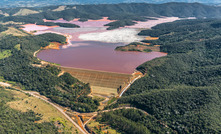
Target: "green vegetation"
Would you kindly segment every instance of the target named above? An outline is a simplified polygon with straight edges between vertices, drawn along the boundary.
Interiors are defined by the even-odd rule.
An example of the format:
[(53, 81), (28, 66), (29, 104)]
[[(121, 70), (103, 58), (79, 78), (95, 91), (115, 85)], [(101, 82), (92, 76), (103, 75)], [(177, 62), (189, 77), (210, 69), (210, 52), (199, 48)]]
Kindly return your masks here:
[(28, 9), (21, 9), (16, 13), (12, 15), (15, 16), (26, 16), (27, 15), (39, 13), (40, 12)]
[(134, 51), (141, 52), (141, 50), (133, 48), (129, 48), (128, 51)]
[(75, 24), (65, 23), (55, 23), (55, 25), (57, 25), (61, 27), (74, 28), (78, 28), (81, 27)]
[(13, 47), (19, 51), (20, 49), (21, 51), (21, 45), (19, 44), (18, 44)]
[(163, 133), (172, 132), (172, 129), (167, 128), (159, 121), (155, 118), (149, 115), (147, 115), (141, 111), (133, 109), (121, 109), (123, 110), (118, 110), (100, 114), (99, 116), (98, 114), (97, 121), (99, 121), (101, 123), (105, 123), (109, 125), (113, 128), (118, 130), (118, 131), (122, 133), (141, 134), (156, 134)]
[(42, 100), (29, 95), (29, 94), (22, 93), (22, 92), (15, 89), (10, 88), (10, 89), (11, 90), (7, 89), (11, 93), (14, 99), (14, 100), (7, 102), (7, 106), (8, 106), (13, 109), (18, 110), (24, 113), (25, 112), (27, 112), (31, 110), (35, 112), (38, 115), (42, 118), (34, 123), (52, 122), (58, 129), (58, 132), (63, 133), (72, 133), (76, 131), (76, 129), (70, 121), (60, 112), (54, 107), (51, 105)]
[(137, 42), (133, 42), (129, 44), (124, 46), (118, 46), (114, 49), (117, 51), (129, 51), (144, 52), (152, 52), (151, 48), (152, 49), (158, 48), (151, 45), (146, 45), (143, 43)]
[(52, 26), (57, 26), (71, 28), (78, 28), (81, 26), (75, 25), (77, 24), (65, 23), (60, 23), (46, 22), (38, 22), (37, 25), (41, 25)]
[(107, 26), (108, 26), (110, 27), (106, 29), (108, 30), (117, 29), (117, 28), (126, 26), (130, 26), (136, 24), (136, 22), (134, 22), (131, 20), (120, 20), (118, 21), (112, 22), (108, 24), (104, 25)]
[(147, 52), (152, 52), (152, 50), (150, 49), (145, 49), (142, 51)]
[(52, 33), (44, 33), (46, 34), (37, 35), (42, 38), (46, 41), (49, 42), (57, 42), (63, 44), (67, 43), (66, 42), (66, 37), (64, 36)]
[(116, 131), (116, 130), (112, 128), (108, 125), (106, 125), (102, 123), (102, 124), (96, 121), (92, 120), (93, 121), (89, 121), (91, 122), (89, 123), (84, 127), (86, 127), (88, 132), (98, 134), (107, 134), (105, 133), (114, 134), (122, 134)]
[[(95, 111), (99, 104), (96, 100), (91, 99), (93, 98), (86, 96), (91, 92), (88, 84), (85, 84), (72, 77), (71, 75), (65, 74), (59, 77), (57, 76), (60, 70), (55, 67), (49, 67), (41, 68), (32, 66), (32, 64), (39, 63), (38, 58), (33, 57), (33, 53), (38, 50), (42, 47), (48, 46), (50, 42), (54, 42), (65, 43), (66, 39), (64, 36), (50, 33), (34, 36), (26, 36), (22, 37), (6, 36), (0, 40), (0, 48), (3, 50), (10, 50), (12, 55), (10, 57), (6, 58), (0, 60), (0, 73), (2, 77), (6, 80), (15, 82), (20, 83), (25, 90), (31, 90), (39, 92), (43, 95), (49, 98), (53, 101), (65, 107), (69, 107), (73, 110), (82, 112), (86, 112)], [(20, 44), (20, 50), (16, 49), (18, 44)], [(69, 80), (67, 82), (66, 76)]]
[(1, 36), (13, 35), (14, 36), (28, 36), (29, 34), (25, 32), (20, 29), (19, 29), (14, 26), (9, 25), (11, 26), (9, 27), (8, 28), (6, 31), (1, 32)]
[(0, 25), (0, 32), (2, 32), (8, 30), (8, 28), (2, 25)]
[[(118, 20), (109, 24), (108, 23), (109, 28), (107, 29), (112, 29), (120, 27), (123, 27), (127, 25), (132, 25), (136, 23), (133, 21), (144, 21), (153, 18), (149, 17), (158, 17), (163, 16), (171, 17), (171, 16), (183, 18), (189, 17), (204, 18), (204, 17), (209, 18), (221, 18), (221, 8), (213, 6), (205, 5), (197, 3), (172, 3), (158, 4), (136, 3), (125, 3), (123, 4), (101, 4), (95, 5), (97, 4), (89, 5), (69, 5), (60, 11), (52, 11), (57, 8), (58, 10), (59, 6), (54, 6), (34, 8), (2, 8), (1, 11), (5, 13), (9, 14), (9, 16), (1, 16), (0, 21), (6, 22), (9, 21), (29, 23), (35, 23), (40, 24), (44, 23), (43, 19), (54, 20), (62, 18), (68, 21), (72, 20), (76, 18), (80, 18), (80, 21), (86, 21), (89, 19), (97, 20), (103, 17), (107, 17), (112, 20)], [(28, 14), (25, 16), (12, 16), (19, 12), (19, 11), (26, 11), (28, 10), (35, 11), (35, 14)], [(184, 8), (186, 10), (180, 10)], [(60, 25), (66, 25), (65, 23)], [(150, 16), (146, 18), (145, 16)], [(24, 15), (26, 14), (21, 14)]]
[(109, 99), (107, 103), (109, 105), (110, 104), (117, 100), (117, 98), (115, 97), (111, 98), (110, 97), (110, 101)]
[(3, 50), (5, 51), (0, 51), (0, 59), (3, 59), (8, 57), (11, 56), (11, 50)]
[(13, 109), (6, 105), (7, 102), (15, 100), (15, 99), (12, 93), (11, 92), (6, 90), (1, 87), (0, 88), (0, 117), (1, 115), (0, 122), (0, 127), (1, 133), (56, 133), (54, 134), (58, 133), (58, 130), (52, 122), (36, 123), (34, 122), (41, 120), (41, 115), (38, 114), (33, 112), (34, 111), (21, 112)]
[[(221, 91), (220, 87), (221, 79), (221, 21), (214, 19), (199, 19), (195, 20), (184, 20), (158, 25), (150, 30), (143, 30), (138, 34), (160, 38), (157, 40), (144, 40), (143, 42), (153, 45), (160, 45), (160, 51), (168, 53), (168, 56), (156, 59), (141, 65), (137, 69), (146, 75), (132, 84), (123, 97), (109, 107), (115, 107), (127, 104), (145, 111), (150, 115), (145, 114), (141, 111), (137, 110), (119, 110), (100, 114), (97, 119), (100, 123), (105, 123), (123, 133), (221, 133), (221, 98)], [(3, 56), (0, 60), (0, 77), (8, 81), (12, 81), (20, 84), (26, 90), (36, 91), (49, 98), (54, 102), (66, 107), (70, 107), (73, 110), (81, 112), (88, 112), (95, 111), (99, 104), (98, 100), (87, 96), (90, 92), (90, 86), (74, 78), (70, 74), (65, 73), (59, 77), (60, 69), (52, 66), (42, 67), (35, 67), (31, 65), (39, 62), (37, 58), (33, 57), (33, 53), (42, 47), (48, 46), (50, 42), (66, 43), (66, 39), (63, 35), (49, 34), (33, 36), (16, 37), (12, 35), (8, 35), (0, 37), (0, 48)], [(215, 18), (220, 17), (221, 12), (220, 7), (209, 6), (196, 3), (186, 4), (174, 3), (170, 3), (158, 5), (138, 3), (138, 4), (86, 5), (77, 5), (75, 10), (72, 6), (67, 6), (65, 10), (53, 12), (57, 7), (52, 7), (34, 8), (35, 12), (40, 10), (43, 12), (30, 15), (22, 16), (12, 16), (21, 9), (2, 9), (3, 13), (8, 13), (10, 16), (1, 16), (0, 21), (5, 22), (9, 21), (42, 24), (44, 19), (54, 20), (61, 18), (68, 20), (79, 18), (83, 21), (90, 19), (99, 19), (105, 16), (118, 21), (107, 25), (111, 28), (119, 27), (127, 25), (131, 25), (136, 21), (143, 21), (149, 19), (143, 16), (155, 16), (153, 17), (166, 16), (208, 18)], [(35, 124), (34, 122), (40, 120), (41, 116), (37, 115), (31, 111), (25, 113), (21, 113), (6, 106), (5, 102), (9, 101), (14, 99), (12, 95), (7, 95), (6, 91), (0, 89), (0, 116), (1, 130), (5, 133), (21, 132), (33, 133), (33, 131), (37, 133), (56, 133), (57, 130), (52, 123), (43, 123)], [(0, 25), (0, 32), (7, 30), (7, 27)], [(141, 51), (150, 51), (147, 47)], [(62, 23), (62, 26), (73, 27)], [(142, 50), (133, 48), (127, 50)], [(56, 25), (51, 23), (47, 23), (47, 25)], [(135, 43), (134, 46), (140, 45)]]
[[(172, 129), (174, 133), (221, 133), (221, 129), (220, 125), (221, 121), (221, 113), (220, 109), (221, 105), (220, 93), (221, 93), (220, 85), (221, 79), (220, 67), (221, 59), (220, 55), (221, 47), (221, 29), (218, 25), (219, 20), (208, 19), (204, 20), (188, 20), (178, 21), (171, 23), (157, 25), (151, 30), (142, 31), (141, 33), (145, 35), (153, 34), (159, 37), (159, 40), (152, 41), (153, 44), (159, 44), (162, 52), (167, 52), (168, 56), (156, 59), (152, 61), (140, 65), (137, 69), (145, 74), (144, 77), (134, 82), (132, 85), (118, 102), (109, 107), (116, 107), (125, 104), (129, 104), (134, 107), (144, 110), (157, 120), (168, 126), (168, 128)], [(112, 124), (112, 121), (105, 120), (108, 124)], [(120, 123), (117, 119), (115, 124)], [(121, 130), (125, 132), (128, 130)]]

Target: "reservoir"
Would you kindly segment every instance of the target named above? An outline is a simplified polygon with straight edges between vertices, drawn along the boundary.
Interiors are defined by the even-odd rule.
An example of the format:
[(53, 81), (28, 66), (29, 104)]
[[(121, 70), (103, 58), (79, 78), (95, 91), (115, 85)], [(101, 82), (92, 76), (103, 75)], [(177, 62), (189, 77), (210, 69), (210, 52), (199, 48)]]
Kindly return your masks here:
[(86, 22), (80, 22), (75, 20), (68, 22), (63, 20), (51, 21), (48, 22), (58, 22), (78, 24), (82, 28), (70, 28), (54, 27), (36, 26), (35, 24), (25, 25), (23, 30), (28, 31), (32, 31), (37, 30), (36, 34), (40, 34), (49, 32), (53, 32), (71, 36), (67, 45), (60, 46), (60, 50), (55, 50), (51, 49), (45, 50), (40, 51), (37, 55), (37, 57), (43, 60), (59, 64), (64, 67), (68, 67), (75, 68), (93, 70), (120, 73), (132, 74), (137, 67), (145, 62), (153, 59), (159, 57), (166, 56), (166, 53), (156, 52), (145, 53), (143, 52), (131, 52), (115, 51), (114, 49), (118, 46), (122, 46), (132, 42), (142, 41), (146, 37), (141, 37), (137, 35), (141, 28), (150, 28), (153, 26), (161, 23), (170, 22), (177, 20), (179, 18), (160, 18), (157, 20), (150, 20), (146, 22), (140, 22), (136, 25), (132, 27), (122, 28), (117, 29), (108, 31), (104, 25), (111, 22), (111, 21), (106, 18), (100, 20), (90, 20)]
[(49, 50), (43, 50), (38, 53), (37, 57), (43, 60), (59, 64), (62, 66), (69, 67), (85, 69), (112, 72), (123, 73), (132, 74), (136, 68), (138, 66), (143, 63), (147, 61), (149, 61), (155, 58), (164, 56), (166, 55), (165, 53), (157, 52), (144, 53), (142, 52), (126, 52), (116, 51), (114, 50), (117, 46), (124, 45), (123, 43), (110, 43), (91, 41), (72, 41), (72, 45), (70, 46), (61, 46), (59, 50), (47, 49)]

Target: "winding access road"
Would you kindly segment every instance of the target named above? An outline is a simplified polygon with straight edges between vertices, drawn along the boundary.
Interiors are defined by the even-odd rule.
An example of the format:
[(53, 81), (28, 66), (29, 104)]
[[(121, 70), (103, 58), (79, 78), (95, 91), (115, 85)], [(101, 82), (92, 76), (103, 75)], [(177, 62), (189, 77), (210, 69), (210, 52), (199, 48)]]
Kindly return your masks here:
[[(55, 108), (67, 118), (77, 129), (81, 131), (81, 133), (86, 134), (88, 134), (86, 130), (84, 130), (75, 122), (64, 112), (62, 108), (59, 107), (53, 103), (42, 97), (41, 97), (39, 93), (35, 92), (30, 92), (21, 90), (15, 87), (12, 88), (14, 88), (22, 92), (23, 93), (28, 94), (34, 97), (42, 100), (53, 106)], [(1, 82), (0, 81), (0, 85), (6, 87), (11, 87), (13, 86), (12, 85), (7, 83)], [(37, 94), (39, 95), (36, 95)]]
[(119, 97), (121, 97), (128, 88), (138, 79), (142, 77), (143, 76), (139, 76), (136, 78), (126, 86), (120, 94)]
[(21, 92), (29, 94), (34, 97), (38, 98), (46, 102), (54, 107), (66, 117), (77, 129), (78, 127), (78, 131), (79, 130), (84, 134), (89, 134), (84, 130), (75, 122), (63, 111), (63, 109), (57, 106), (51, 102), (37, 95), (36, 96), (33, 92), (21, 91), (20, 89)]

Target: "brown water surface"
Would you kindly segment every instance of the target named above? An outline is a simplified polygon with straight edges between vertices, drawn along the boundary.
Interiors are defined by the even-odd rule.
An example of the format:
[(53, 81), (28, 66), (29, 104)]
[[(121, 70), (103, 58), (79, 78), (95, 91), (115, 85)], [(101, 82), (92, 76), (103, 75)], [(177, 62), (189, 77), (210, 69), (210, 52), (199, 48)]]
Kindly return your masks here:
[(60, 50), (43, 50), (39, 53), (38, 53), (37, 57), (43, 60), (55, 63), (61, 64), (61, 66), (78, 68), (94, 70), (105, 71), (111, 72), (126, 73), (130, 74), (133, 73), (135, 68), (141, 64), (152, 59), (166, 55), (165, 53), (157, 52), (144, 53), (138, 52), (124, 52), (116, 51), (114, 50), (116, 46), (123, 45), (125, 44), (120, 43), (116, 44), (110, 43), (97, 42), (87, 41), (73, 41), (72, 43), (74, 47), (70, 46), (65, 48), (63, 47), (62, 46)]

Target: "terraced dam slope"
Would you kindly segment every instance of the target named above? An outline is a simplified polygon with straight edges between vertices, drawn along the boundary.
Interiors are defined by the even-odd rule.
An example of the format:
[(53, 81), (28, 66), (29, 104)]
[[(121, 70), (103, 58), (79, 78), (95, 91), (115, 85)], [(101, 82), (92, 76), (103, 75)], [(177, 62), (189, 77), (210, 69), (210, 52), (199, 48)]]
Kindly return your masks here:
[(108, 96), (117, 96), (118, 94), (118, 93), (117, 89), (121, 86), (122, 88), (126, 86), (130, 82), (133, 77), (133, 75), (132, 74), (128, 74), (116, 73), (100, 71), (92, 70), (79, 69), (75, 68), (62, 67), (61, 69), (66, 72), (68, 72), (75, 77), (81, 81), (82, 81), (85, 83), (90, 83), (92, 90), (92, 94), (98, 94)]

